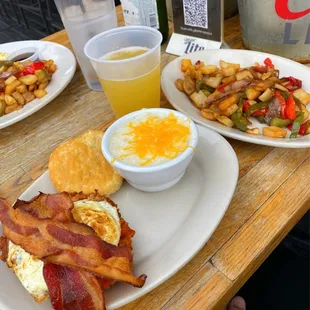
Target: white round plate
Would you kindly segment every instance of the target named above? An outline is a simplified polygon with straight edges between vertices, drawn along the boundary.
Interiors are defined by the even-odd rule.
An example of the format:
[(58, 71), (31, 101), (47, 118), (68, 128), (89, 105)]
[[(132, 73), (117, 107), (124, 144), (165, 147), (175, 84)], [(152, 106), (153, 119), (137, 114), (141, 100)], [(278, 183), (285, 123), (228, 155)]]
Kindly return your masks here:
[[(180, 65), (181, 59), (186, 58), (191, 59), (193, 63), (200, 60), (208, 64), (214, 64), (218, 66), (221, 59), (228, 62), (238, 63), (243, 67), (252, 65), (256, 62), (262, 63), (267, 57), (271, 58), (276, 68), (280, 70), (280, 77), (289, 76), (293, 76), (302, 80), (303, 88), (310, 93), (310, 68), (288, 59), (270, 54), (259, 52), (243, 50), (236, 50), (226, 49), (224, 50), (214, 50), (202, 51), (180, 57), (169, 63), (163, 70), (161, 78), (161, 85), (164, 93), (169, 101), (178, 111), (182, 112), (198, 123), (212, 129), (225, 136), (242, 141), (277, 147), (296, 148), (305, 148), (310, 147), (310, 135), (304, 136), (299, 136), (295, 139), (289, 139), (289, 132), (286, 139), (275, 139), (266, 137), (261, 134), (258, 136), (247, 134), (234, 128), (230, 128), (217, 122), (210, 121), (200, 116), (200, 110), (194, 107), (187, 96), (183, 93), (177, 90), (174, 83), (177, 78), (182, 78), (183, 74), (180, 69)], [(264, 126), (255, 119), (251, 118), (253, 125), (252, 127), (259, 127), (261, 133)], [(310, 103), (307, 108), (310, 109)]]
[(56, 43), (44, 41), (20, 41), (0, 45), (0, 53), (7, 53), (9, 54), (23, 48), (33, 46), (39, 48), (39, 59), (43, 59), (47, 60), (50, 59), (54, 60), (57, 66), (57, 70), (53, 75), (51, 82), (47, 87), (47, 95), (42, 98), (34, 100), (27, 104), (21, 109), (0, 117), (0, 129), (7, 127), (25, 118), (39, 110), (59, 95), (70, 82), (75, 72), (76, 66), (76, 61), (72, 52), (66, 47)]
[[(155, 193), (148, 193), (139, 191), (125, 183), (119, 191), (111, 197), (118, 205), (123, 217), (136, 232), (133, 239), (134, 259), (134, 275), (146, 273), (147, 280), (143, 288), (135, 288), (129, 285), (118, 283), (105, 293), (107, 308), (114, 309), (126, 304), (149, 292), (169, 278), (187, 263), (206, 243), (218, 225), (226, 211), (234, 193), (238, 177), (238, 163), (236, 155), (229, 143), (217, 133), (199, 125), (199, 142), (195, 155), (184, 176), (179, 183), (167, 190)], [(0, 310), (7, 310), (21, 309), (26, 310), (51, 310), (51, 305), (49, 301), (39, 304), (35, 303), (12, 272), (4, 263), (0, 263)], [(20, 199), (30, 199), (41, 191), (47, 193), (55, 192), (49, 177), (50, 173), (46, 172), (24, 192)]]

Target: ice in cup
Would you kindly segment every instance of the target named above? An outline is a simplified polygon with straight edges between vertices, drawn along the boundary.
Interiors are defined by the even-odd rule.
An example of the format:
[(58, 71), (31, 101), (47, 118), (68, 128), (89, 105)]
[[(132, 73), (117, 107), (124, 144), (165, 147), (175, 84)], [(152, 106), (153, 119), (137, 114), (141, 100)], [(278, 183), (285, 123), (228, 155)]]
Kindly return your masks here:
[(160, 105), (160, 48), (162, 40), (162, 36), (160, 32), (150, 27), (138, 26), (126, 26), (106, 31), (90, 39), (85, 46), (84, 51), (86, 55), (90, 60), (99, 78), (111, 107), (117, 118), (134, 111), (144, 108), (158, 108)]

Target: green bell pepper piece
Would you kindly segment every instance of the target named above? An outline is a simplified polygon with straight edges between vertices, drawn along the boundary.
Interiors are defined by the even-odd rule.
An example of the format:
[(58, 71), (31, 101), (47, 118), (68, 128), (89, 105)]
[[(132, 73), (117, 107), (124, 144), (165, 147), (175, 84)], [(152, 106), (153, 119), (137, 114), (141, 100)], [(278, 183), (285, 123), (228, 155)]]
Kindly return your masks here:
[(266, 124), (265, 117), (261, 115), (259, 116), (254, 117), (262, 124), (265, 124), (265, 122)]
[(274, 126), (282, 128), (287, 126), (292, 123), (292, 120), (288, 119), (283, 119), (276, 117), (275, 117), (271, 120), (270, 125), (273, 126)]
[(303, 121), (303, 113), (299, 112), (298, 112), (296, 117), (293, 123), (290, 138), (296, 138), (298, 134), (300, 127)]
[(266, 101), (264, 102), (260, 102), (253, 105), (249, 107), (249, 108), (246, 113), (247, 117), (250, 117), (253, 112), (263, 109), (269, 106), (270, 101)]

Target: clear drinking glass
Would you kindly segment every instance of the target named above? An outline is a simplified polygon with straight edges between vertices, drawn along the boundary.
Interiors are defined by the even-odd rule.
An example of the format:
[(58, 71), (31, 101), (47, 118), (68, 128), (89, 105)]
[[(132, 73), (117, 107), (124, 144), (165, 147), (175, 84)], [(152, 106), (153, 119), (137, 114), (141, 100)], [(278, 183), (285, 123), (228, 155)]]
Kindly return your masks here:
[(96, 91), (102, 91), (102, 88), (92, 65), (84, 53), (84, 47), (87, 41), (96, 35), (106, 30), (117, 27), (117, 21), (114, 0), (54, 0), (68, 35), (84, 77), (89, 88)]
[[(150, 27), (138, 26), (126, 26), (106, 31), (94, 37), (87, 42), (84, 49), (85, 53), (90, 60), (98, 76), (111, 107), (117, 118), (134, 111), (144, 108), (158, 108), (160, 105), (160, 48), (162, 40), (162, 36), (160, 32)], [(104, 56), (116, 51), (124, 57), (111, 60)], [(144, 49), (143, 53), (138, 54), (134, 57), (121, 53), (124, 51), (138, 51)]]

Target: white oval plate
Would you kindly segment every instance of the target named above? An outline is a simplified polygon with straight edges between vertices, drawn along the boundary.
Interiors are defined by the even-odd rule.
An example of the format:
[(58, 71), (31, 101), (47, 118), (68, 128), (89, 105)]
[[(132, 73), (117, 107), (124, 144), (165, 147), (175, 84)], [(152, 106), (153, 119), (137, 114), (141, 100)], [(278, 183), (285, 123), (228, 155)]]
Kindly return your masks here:
[[(211, 50), (198, 52), (177, 58), (168, 64), (163, 70), (161, 78), (161, 85), (164, 93), (169, 101), (178, 111), (182, 112), (198, 123), (212, 129), (225, 136), (239, 140), (253, 143), (277, 147), (296, 148), (303, 148), (310, 147), (310, 135), (304, 136), (299, 136), (295, 139), (290, 139), (288, 133), (287, 138), (281, 139), (275, 139), (266, 137), (262, 135), (256, 136), (247, 134), (236, 129), (227, 127), (217, 122), (210, 121), (200, 116), (200, 111), (192, 105), (187, 95), (177, 90), (173, 82), (178, 78), (182, 78), (183, 74), (180, 69), (180, 63), (182, 58), (188, 58), (195, 62), (200, 60), (208, 64), (214, 64), (219, 66), (219, 60), (235, 63), (239, 63), (243, 67), (252, 65), (256, 62), (262, 63), (267, 57), (271, 58), (276, 68), (280, 70), (280, 76), (293, 76), (302, 80), (304, 89), (310, 93), (310, 68), (288, 59), (270, 54), (259, 52), (243, 50), (238, 50), (224, 49), (222, 50)], [(251, 119), (253, 126), (250, 127), (256, 127), (260, 128), (260, 133), (262, 132), (261, 128), (265, 127), (252, 117)], [(310, 103), (307, 108), (310, 109)]]
[(76, 61), (72, 52), (66, 47), (56, 43), (44, 41), (20, 41), (3, 44), (0, 45), (0, 53), (7, 53), (9, 54), (20, 49), (27, 47), (37, 47), (39, 50), (39, 58), (47, 60), (49, 59), (53, 59), (57, 65), (57, 69), (53, 76), (51, 81), (47, 88), (47, 95), (42, 98), (33, 100), (33, 101), (27, 104), (21, 109), (0, 117), (0, 129), (7, 127), (25, 118), (34, 113), (46, 105), (61, 93), (71, 80), (74, 75), (76, 68)]
[[(218, 225), (226, 211), (234, 193), (238, 177), (238, 163), (236, 155), (229, 143), (217, 133), (199, 125), (199, 142), (195, 155), (184, 176), (178, 184), (167, 190), (155, 193), (147, 193), (138, 191), (126, 183), (112, 198), (118, 205), (121, 213), (132, 228), (136, 230), (136, 234), (133, 239), (134, 259), (134, 275), (146, 273), (147, 280), (143, 288), (135, 288), (129, 285), (119, 283), (105, 293), (107, 308), (114, 309), (124, 305), (147, 293), (168, 279), (187, 263), (206, 243)], [(0, 310), (7, 310), (21, 309), (26, 310), (51, 310), (51, 305), (49, 301), (37, 305), (32, 298), (22, 286), (16, 276), (7, 267), (4, 263), (0, 263)], [(38, 179), (21, 195), (21, 199), (30, 199), (41, 191), (47, 193), (54, 193), (55, 191), (50, 180), (48, 171)]]

